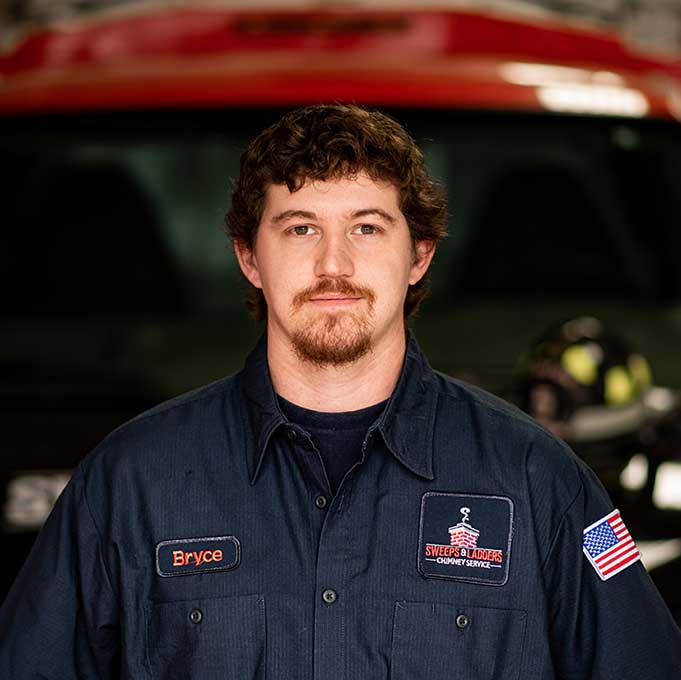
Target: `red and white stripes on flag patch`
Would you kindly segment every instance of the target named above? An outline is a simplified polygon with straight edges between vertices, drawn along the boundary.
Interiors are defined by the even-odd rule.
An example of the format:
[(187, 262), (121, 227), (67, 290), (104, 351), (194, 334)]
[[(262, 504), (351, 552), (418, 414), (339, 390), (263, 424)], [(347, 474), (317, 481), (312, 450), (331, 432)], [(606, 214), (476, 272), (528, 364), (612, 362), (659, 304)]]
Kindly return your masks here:
[(640, 554), (617, 509), (595, 522), (585, 529), (583, 533), (583, 551), (602, 580), (607, 580), (640, 559)]

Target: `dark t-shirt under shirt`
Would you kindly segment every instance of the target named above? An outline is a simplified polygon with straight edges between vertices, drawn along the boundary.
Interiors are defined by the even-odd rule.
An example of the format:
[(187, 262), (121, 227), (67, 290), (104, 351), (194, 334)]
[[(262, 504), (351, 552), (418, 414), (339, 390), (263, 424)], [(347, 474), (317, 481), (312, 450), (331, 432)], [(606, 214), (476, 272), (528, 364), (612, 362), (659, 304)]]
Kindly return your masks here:
[(353, 465), (361, 459), (361, 449), (368, 429), (378, 418), (386, 405), (386, 401), (355, 411), (335, 413), (320, 412), (302, 408), (278, 396), (280, 406), (287, 419), (307, 431), (320, 454), (334, 495), (346, 473)]

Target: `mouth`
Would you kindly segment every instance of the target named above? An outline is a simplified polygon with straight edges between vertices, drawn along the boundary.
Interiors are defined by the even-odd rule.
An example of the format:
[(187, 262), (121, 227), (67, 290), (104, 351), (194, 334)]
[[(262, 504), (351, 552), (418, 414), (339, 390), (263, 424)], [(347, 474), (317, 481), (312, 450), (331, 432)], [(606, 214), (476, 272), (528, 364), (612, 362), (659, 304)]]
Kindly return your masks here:
[(299, 310), (305, 307), (331, 311), (354, 310), (366, 304), (367, 310), (371, 313), (375, 299), (375, 294), (368, 286), (354, 285), (342, 280), (337, 281), (325, 279), (316, 284), (300, 291), (293, 297), (292, 305), (295, 310)]
[(362, 299), (361, 297), (342, 295), (335, 295), (326, 294), (318, 296), (309, 299), (309, 302), (317, 306), (327, 307), (334, 306), (348, 306), (357, 303)]

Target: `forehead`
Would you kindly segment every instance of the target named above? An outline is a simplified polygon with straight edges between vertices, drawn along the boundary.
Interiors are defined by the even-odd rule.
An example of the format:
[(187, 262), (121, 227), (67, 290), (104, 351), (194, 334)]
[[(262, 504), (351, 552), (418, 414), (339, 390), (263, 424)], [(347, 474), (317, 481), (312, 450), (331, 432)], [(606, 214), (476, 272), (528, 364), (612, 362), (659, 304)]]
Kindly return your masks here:
[(312, 212), (321, 218), (341, 216), (365, 209), (379, 208), (388, 212), (398, 219), (402, 217), (399, 192), (396, 186), (390, 182), (376, 181), (364, 173), (360, 173), (355, 177), (346, 177), (338, 179), (322, 181), (317, 180), (307, 181), (298, 189), (292, 192), (283, 184), (270, 184), (266, 191), (261, 222), (266, 222), (282, 212), (292, 210)]

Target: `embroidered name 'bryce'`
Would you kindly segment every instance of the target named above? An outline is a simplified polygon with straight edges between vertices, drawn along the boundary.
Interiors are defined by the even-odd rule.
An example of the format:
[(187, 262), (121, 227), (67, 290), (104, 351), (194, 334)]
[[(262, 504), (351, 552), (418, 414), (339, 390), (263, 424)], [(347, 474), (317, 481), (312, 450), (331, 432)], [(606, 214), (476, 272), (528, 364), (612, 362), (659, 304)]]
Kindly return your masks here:
[(182, 566), (194, 564), (195, 565), (207, 564), (211, 562), (221, 562), (223, 559), (223, 551), (218, 549), (214, 551), (208, 550), (202, 550), (198, 552), (186, 552), (179, 550), (172, 551), (173, 559), (173, 566)]
[(210, 572), (234, 570), (240, 563), (241, 546), (236, 536), (219, 536), (198, 538), (178, 539), (162, 541), (156, 545), (156, 570), (159, 576), (166, 577), (200, 574)]

